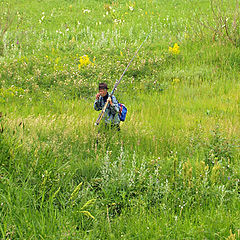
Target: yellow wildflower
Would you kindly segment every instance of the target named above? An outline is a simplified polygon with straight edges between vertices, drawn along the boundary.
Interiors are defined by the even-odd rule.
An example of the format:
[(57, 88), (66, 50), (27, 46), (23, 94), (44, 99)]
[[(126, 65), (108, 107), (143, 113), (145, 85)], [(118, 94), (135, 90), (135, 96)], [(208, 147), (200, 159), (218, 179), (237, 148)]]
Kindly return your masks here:
[[(91, 64), (93, 67), (94, 63), (92, 62), (91, 62), (88, 56), (89, 55), (83, 55), (85, 56), (81, 56), (79, 59), (79, 64), (78, 65), (79, 71), (82, 67), (87, 66)], [(94, 60), (92, 61), (95, 61), (95, 57)]]
[(172, 81), (172, 85), (178, 84), (180, 81), (180, 79), (176, 78), (175, 77)]
[(180, 53), (179, 46), (176, 42), (174, 45), (174, 47), (169, 47), (169, 52), (174, 55), (178, 55)]

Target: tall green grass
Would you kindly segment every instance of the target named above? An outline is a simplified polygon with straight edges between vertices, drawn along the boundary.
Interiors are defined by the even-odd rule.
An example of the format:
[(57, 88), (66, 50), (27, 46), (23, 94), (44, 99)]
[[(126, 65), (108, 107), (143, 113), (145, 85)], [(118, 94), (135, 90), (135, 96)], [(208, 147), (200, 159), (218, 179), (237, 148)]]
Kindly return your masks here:
[[(66, 1), (2, 1), (3, 23), (7, 14), (16, 13), (13, 23), (3, 38), (4, 49), (0, 58), (0, 164), (0, 235), (2, 239), (240, 239), (239, 196), (239, 128), (239, 49), (228, 42), (220, 39), (211, 40), (213, 35), (193, 21), (194, 10), (199, 9), (213, 22), (208, 1), (194, 1), (194, 7), (187, 1)], [(98, 83), (105, 81), (111, 87), (120, 76), (134, 53), (151, 29), (151, 35), (130, 67), (116, 92), (117, 99), (128, 107), (127, 121), (121, 124), (121, 132), (101, 131), (93, 124), (99, 114), (92, 108)], [(92, 64), (79, 67), (79, 58), (87, 54)], [(172, 54), (169, 50), (176, 42), (180, 47), (180, 54)]]

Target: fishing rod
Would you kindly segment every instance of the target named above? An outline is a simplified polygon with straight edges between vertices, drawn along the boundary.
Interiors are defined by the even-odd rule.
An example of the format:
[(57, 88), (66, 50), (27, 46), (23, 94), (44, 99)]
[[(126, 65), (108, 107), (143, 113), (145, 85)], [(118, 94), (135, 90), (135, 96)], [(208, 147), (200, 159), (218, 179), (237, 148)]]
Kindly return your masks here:
[[(127, 70), (134, 59), (145, 42), (148, 38), (151, 33), (151, 30), (150, 32), (140, 46), (135, 53), (133, 57), (128, 64), (126, 68), (118, 81), (117, 80), (112, 91), (110, 95), (110, 99), (111, 98), (120, 82), (122, 79)], [(98, 117), (95, 123), (95, 125), (99, 125), (99, 124), (105, 113), (107, 107), (109, 103), (109, 100), (107, 100), (107, 101), (104, 106), (104, 107)]]

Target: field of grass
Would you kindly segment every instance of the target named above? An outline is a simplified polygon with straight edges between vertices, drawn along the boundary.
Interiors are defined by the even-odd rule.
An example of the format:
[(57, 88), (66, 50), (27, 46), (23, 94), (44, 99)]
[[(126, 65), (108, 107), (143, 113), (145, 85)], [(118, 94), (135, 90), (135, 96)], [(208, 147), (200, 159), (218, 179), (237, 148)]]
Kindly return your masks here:
[[(213, 28), (218, 24), (210, 0), (140, 0), (136, 1), (118, 0), (114, 1), (104, 0), (1, 0), (0, 7), (0, 160), (0, 239), (217, 239), (240, 240), (240, 95), (240, 33), (229, 26), (229, 35), (222, 35), (207, 28), (206, 23)], [(107, 82), (111, 89), (121, 75), (137, 49), (151, 30), (150, 36), (129, 68), (115, 93), (116, 98), (128, 107), (128, 115), (119, 132), (101, 131), (94, 124), (99, 113), (92, 108), (99, 82)], [(235, 1), (229, 0), (217, 5), (217, 12), (223, 12), (234, 23)], [(212, 4), (219, 4), (221, 0), (213, 0)], [(231, 41), (233, 35), (237, 41)]]

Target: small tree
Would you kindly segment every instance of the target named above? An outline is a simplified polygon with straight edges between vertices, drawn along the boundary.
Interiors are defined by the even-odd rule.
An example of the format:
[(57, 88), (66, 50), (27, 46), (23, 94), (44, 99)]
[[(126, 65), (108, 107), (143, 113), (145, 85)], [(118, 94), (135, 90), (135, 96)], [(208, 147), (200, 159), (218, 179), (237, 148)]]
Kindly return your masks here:
[[(231, 4), (233, 2), (231, 1), (215, 0), (209, 0), (210, 2), (210, 8), (211, 16), (199, 16), (204, 14), (195, 12), (196, 19), (197, 23), (204, 27), (206, 29), (213, 33), (212, 38), (213, 41), (222, 40), (231, 42), (234, 46), (239, 46), (240, 44), (240, 17), (239, 0), (236, 0), (235, 4)], [(228, 7), (226, 4), (226, 2), (230, 4)]]
[(12, 23), (14, 18), (14, 14), (10, 11), (10, 8), (4, 9), (3, 7), (2, 10), (0, 12), (0, 56), (3, 56), (4, 52), (4, 36), (10, 27)]

